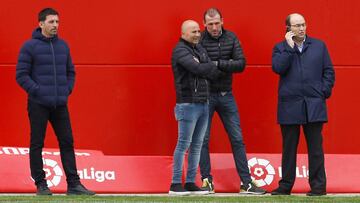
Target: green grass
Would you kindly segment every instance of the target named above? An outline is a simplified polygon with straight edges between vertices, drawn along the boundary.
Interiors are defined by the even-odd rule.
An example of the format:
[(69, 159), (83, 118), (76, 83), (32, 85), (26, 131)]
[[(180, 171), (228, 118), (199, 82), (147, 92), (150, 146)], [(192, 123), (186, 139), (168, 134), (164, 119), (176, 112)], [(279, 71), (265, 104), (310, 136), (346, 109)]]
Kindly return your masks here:
[(337, 196), (331, 195), (319, 197), (308, 197), (300, 195), (284, 196), (272, 196), (268, 195), (264, 196), (246, 196), (242, 195), (236, 196), (194, 196), (180, 197), (158, 196), (152, 196), (154, 195), (146, 196), (90, 196), (67, 196), (59, 195), (43, 197), (19, 195), (20, 196), (0, 196), (0, 203), (11, 202), (22, 202), (20, 203), (35, 202), (68, 203), (76, 203), (80, 202), (99, 203), (122, 202), (152, 202), (156, 203), (165, 202), (211, 202), (215, 203), (222, 202), (261, 202), (265, 203), (286, 202), (360, 202), (360, 196)]

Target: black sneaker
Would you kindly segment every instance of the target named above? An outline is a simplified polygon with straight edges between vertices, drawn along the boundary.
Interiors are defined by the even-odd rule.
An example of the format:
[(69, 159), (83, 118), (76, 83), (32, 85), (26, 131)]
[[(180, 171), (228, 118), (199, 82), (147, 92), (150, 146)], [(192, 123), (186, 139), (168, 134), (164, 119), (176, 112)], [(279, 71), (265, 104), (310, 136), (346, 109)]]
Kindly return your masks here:
[(86, 188), (81, 184), (77, 184), (73, 186), (69, 186), (69, 184), (67, 190), (67, 195), (95, 195), (95, 192), (91, 191)]
[(42, 184), (37, 186), (37, 190), (36, 195), (52, 195), (52, 193), (46, 184)]
[(181, 196), (190, 195), (190, 192), (186, 190), (183, 188), (181, 183), (172, 183), (170, 187), (170, 189), (168, 194), (171, 195)]
[(212, 181), (207, 178), (203, 179), (203, 181), (201, 189), (209, 191), (209, 194), (215, 194), (214, 185)]
[(286, 191), (280, 188), (278, 188), (274, 190), (271, 192), (271, 195), (290, 195), (291, 194), (290, 191)]
[(322, 196), (326, 195), (326, 192), (318, 192), (308, 191), (310, 192), (306, 193), (306, 196)]
[(194, 183), (185, 183), (185, 184), (184, 188), (192, 194), (197, 195), (205, 195), (209, 194), (209, 191), (207, 190), (202, 189), (195, 185), (197, 184)]
[(252, 194), (261, 195), (266, 193), (266, 190), (263, 189), (257, 186), (252, 182), (251, 182), (246, 185), (242, 185), (240, 188), (240, 193), (243, 194)]

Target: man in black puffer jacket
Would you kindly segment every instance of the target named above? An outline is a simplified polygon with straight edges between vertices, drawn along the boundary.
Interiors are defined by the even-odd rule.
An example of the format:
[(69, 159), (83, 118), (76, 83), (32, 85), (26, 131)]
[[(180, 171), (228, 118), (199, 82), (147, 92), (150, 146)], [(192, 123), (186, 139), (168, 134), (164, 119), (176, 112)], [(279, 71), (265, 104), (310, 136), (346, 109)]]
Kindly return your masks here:
[(76, 166), (73, 142), (73, 138), (67, 104), (68, 97), (73, 89), (75, 77), (75, 73), (74, 66), (71, 59), (69, 48), (65, 42), (57, 37), (57, 33), (59, 22), (58, 12), (51, 8), (46, 8), (39, 12), (39, 28), (35, 29), (32, 35), (32, 39), (25, 42), (20, 51), (16, 71), (16, 77), (17, 83), (28, 93), (28, 114), (30, 122), (31, 133), (30, 154), (30, 161), (31, 175), (37, 187), (37, 195), (53, 195), (48, 187), (43, 166), (42, 153), (48, 120), (52, 124), (58, 140), (61, 154), (61, 158), (68, 184), (67, 194), (72, 195), (94, 195), (95, 193), (86, 189), (80, 182)]
[[(195, 177), (199, 162), (201, 148), (208, 122), (208, 118), (209, 84), (208, 79), (214, 80), (219, 76), (223, 75), (223, 71), (218, 70), (206, 53), (205, 49), (198, 44), (200, 37), (200, 29), (197, 22), (190, 20), (186, 20), (182, 25), (182, 35), (180, 40), (173, 50), (172, 57), (172, 68), (175, 82), (176, 96), (175, 116), (178, 123), (178, 141), (174, 152), (173, 165), (173, 171), (172, 180), (169, 192), (170, 195), (208, 194), (208, 190), (203, 190), (195, 185)], [(183, 162), (185, 154), (189, 148), (188, 159), (188, 169), (184, 187), (182, 186)]]
[(232, 93), (232, 85), (233, 73), (242, 72), (245, 67), (245, 60), (240, 43), (234, 33), (223, 29), (223, 20), (220, 11), (215, 8), (209, 8), (204, 14), (204, 22), (206, 29), (203, 33), (200, 44), (206, 49), (209, 56), (214, 63), (222, 71), (226, 73), (226, 75), (215, 80), (211, 80), (211, 90), (209, 106), (209, 124), (204, 139), (201, 153), (200, 164), (200, 168), (203, 184), (202, 188), (207, 190), (211, 193), (215, 193), (214, 188), (213, 178), (211, 174), (211, 168), (209, 152), (209, 145), (211, 122), (215, 111), (218, 113), (227, 132), (231, 142), (236, 168), (243, 185), (240, 186), (240, 193), (253, 194), (263, 194), (267, 192), (252, 182), (247, 162), (245, 147), (243, 140), (242, 132), (240, 126), (240, 119), (235, 99)]

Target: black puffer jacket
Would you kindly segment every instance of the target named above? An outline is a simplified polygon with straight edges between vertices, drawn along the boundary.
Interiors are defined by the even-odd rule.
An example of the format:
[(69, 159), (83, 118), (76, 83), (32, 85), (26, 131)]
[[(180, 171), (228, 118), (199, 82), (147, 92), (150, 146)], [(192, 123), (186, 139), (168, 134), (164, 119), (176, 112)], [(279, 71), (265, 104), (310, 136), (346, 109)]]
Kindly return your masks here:
[(226, 73), (223, 77), (211, 81), (211, 92), (228, 91), (232, 91), (232, 74), (236, 72), (241, 72), (244, 70), (246, 62), (241, 45), (235, 34), (229, 31), (222, 29), (222, 35), (218, 39), (214, 38), (205, 30), (202, 34), (201, 40), (201, 44), (206, 50), (208, 54), (212, 61), (218, 61), (218, 68)]
[(176, 103), (204, 103), (208, 101), (209, 95), (209, 82), (206, 80), (209, 79), (214, 80), (225, 73), (221, 72), (207, 55), (205, 49), (198, 44), (194, 46), (188, 42), (182, 39), (181, 39), (173, 50), (172, 57), (172, 68), (174, 76), (175, 81), (176, 95)]

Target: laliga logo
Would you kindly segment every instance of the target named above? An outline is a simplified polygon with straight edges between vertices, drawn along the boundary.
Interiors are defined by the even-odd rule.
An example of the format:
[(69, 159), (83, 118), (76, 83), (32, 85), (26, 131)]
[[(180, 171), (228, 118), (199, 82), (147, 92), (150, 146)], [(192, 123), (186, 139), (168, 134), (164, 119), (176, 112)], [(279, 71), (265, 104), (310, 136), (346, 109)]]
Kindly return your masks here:
[(262, 159), (258, 159), (255, 157), (248, 161), (249, 170), (254, 176), (250, 177), (261, 187), (266, 185), (270, 185), (274, 178), (275, 172), (274, 168), (273, 167), (268, 160)]
[[(45, 171), (47, 182), (48, 187), (51, 187), (56, 186), (60, 183), (61, 179), (61, 177), (63, 174), (63, 173), (60, 167), (56, 161), (49, 159), (43, 159), (44, 168), (42, 169)], [(48, 178), (52, 176), (54, 177), (50, 178)]]
[[(63, 173), (60, 167), (56, 161), (49, 159), (47, 159), (43, 158), (43, 169), (45, 173), (48, 187), (53, 187), (59, 185), (61, 180), (61, 176), (63, 176)], [(78, 174), (80, 179), (85, 179), (94, 180), (97, 182), (101, 182), (115, 180), (116, 176), (115, 171), (105, 171), (97, 170), (93, 167), (91, 167), (90, 170), (86, 168), (77, 171)]]

